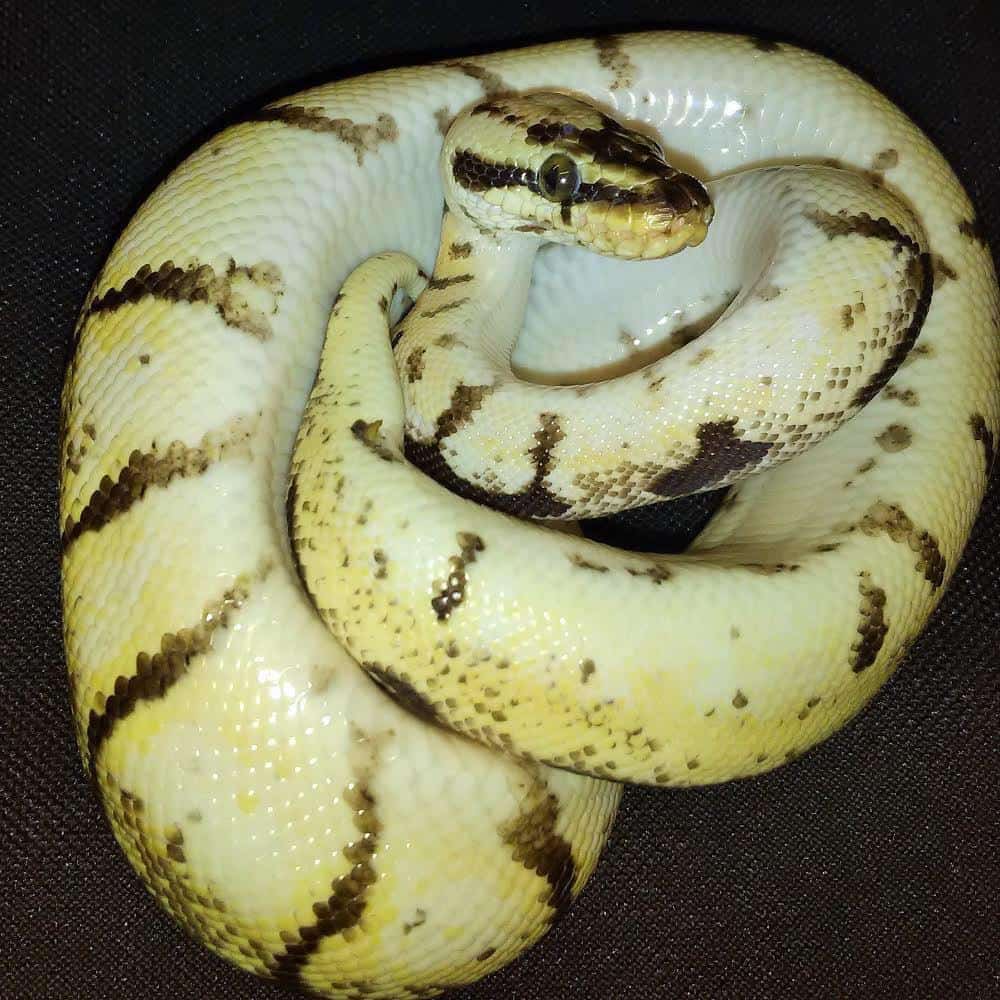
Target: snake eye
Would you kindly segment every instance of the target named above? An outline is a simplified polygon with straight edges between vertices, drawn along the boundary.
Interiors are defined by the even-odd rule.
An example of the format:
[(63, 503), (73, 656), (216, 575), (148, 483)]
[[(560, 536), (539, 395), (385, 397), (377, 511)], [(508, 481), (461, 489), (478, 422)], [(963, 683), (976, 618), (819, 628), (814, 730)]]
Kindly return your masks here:
[(574, 161), (567, 154), (555, 153), (544, 161), (538, 173), (538, 185), (541, 194), (548, 200), (561, 203), (571, 198), (578, 191), (581, 181), (579, 169)]

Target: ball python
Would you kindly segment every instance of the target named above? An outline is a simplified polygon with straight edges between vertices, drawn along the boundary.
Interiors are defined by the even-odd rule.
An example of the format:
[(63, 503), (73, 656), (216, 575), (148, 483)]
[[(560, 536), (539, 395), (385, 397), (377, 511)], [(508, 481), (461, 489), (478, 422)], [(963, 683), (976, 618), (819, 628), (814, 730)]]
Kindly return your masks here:
[[(984, 490), (1000, 421), (998, 288), (983, 234), (961, 185), (925, 135), (882, 95), (834, 62), (783, 43), (705, 33), (657, 32), (572, 41), (382, 72), (315, 88), (266, 106), (209, 140), (162, 183), (125, 228), (84, 302), (62, 396), (61, 511), (65, 643), (78, 745), (118, 842), (152, 894), (197, 940), (243, 969), (329, 997), (428, 997), (495, 971), (531, 945), (570, 904), (594, 868), (626, 781), (685, 786), (760, 773), (806, 750), (859, 712), (899, 663), (953, 575)], [(667, 556), (613, 549), (581, 536), (573, 521), (582, 507), (662, 498), (732, 482), (726, 501), (684, 554)], [(833, 302), (816, 283), (801, 284), (817, 252), (883, 275)], [(613, 398), (680, 421), (656, 443), (622, 436), (631, 414), (606, 410)], [(787, 322), (792, 358), (818, 387), (795, 386), (778, 328), (793, 307), (817, 327), (815, 353)], [(555, 122), (529, 95), (583, 102), (569, 122)], [(648, 220), (674, 198), (659, 237), (623, 232)], [(790, 226), (810, 247), (800, 258), (775, 253)], [(822, 198), (804, 194), (789, 164), (809, 164)], [(503, 383), (523, 392), (521, 407), (490, 409)], [(761, 195), (740, 201), (738, 173), (752, 170)], [(509, 427), (509, 437), (474, 439), (488, 427)], [(467, 134), (458, 171), (450, 139)], [(542, 522), (515, 518), (512, 496)], [(500, 232), (517, 215), (526, 232)]]

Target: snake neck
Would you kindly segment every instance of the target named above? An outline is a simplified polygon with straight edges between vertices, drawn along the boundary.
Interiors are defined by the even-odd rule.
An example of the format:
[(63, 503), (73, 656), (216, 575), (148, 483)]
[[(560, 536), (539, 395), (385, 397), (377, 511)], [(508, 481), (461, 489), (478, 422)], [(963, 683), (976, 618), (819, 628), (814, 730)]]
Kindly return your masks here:
[(409, 314), (397, 328), (395, 339), (396, 362), (405, 373), (409, 357), (429, 346), (476, 344), (494, 364), (509, 369), (510, 357), (522, 328), (534, 260), (540, 243), (537, 237), (524, 233), (487, 231), (459, 212), (446, 210), (442, 223), (440, 244), (432, 278)]

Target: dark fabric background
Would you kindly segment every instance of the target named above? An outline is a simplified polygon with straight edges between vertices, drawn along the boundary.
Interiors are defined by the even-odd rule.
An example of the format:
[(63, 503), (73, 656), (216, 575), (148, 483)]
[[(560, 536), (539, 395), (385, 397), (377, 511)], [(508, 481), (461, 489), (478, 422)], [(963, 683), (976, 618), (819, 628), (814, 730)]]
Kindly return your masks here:
[[(191, 944), (147, 895), (115, 846), (83, 775), (71, 735), (58, 604), (56, 408), (68, 338), (87, 286), (137, 202), (193, 144), (243, 109), (303, 85), (373, 67), (616, 28), (686, 26), (740, 30), (793, 41), (835, 57), (882, 88), (932, 135), (970, 190), (993, 246), (1000, 245), (1000, 134), (996, 98), (1000, 17), (996, 1), (940, 3), (676, 2), (386, 3), (83, 3), (0, 0), (0, 84), (5, 122), (0, 137), (0, 266), (2, 394), (0, 401), (0, 616), (0, 767), (0, 996), (15, 998), (234, 998), (264, 1000), (281, 995)], [(998, 666), (998, 491), (995, 482), (951, 590), (898, 676), (854, 725), (805, 758), (759, 780), (694, 791), (629, 790), (605, 859), (570, 915), (532, 952), (503, 972), (461, 994), (462, 1000), (568, 998), (1000, 997)]]

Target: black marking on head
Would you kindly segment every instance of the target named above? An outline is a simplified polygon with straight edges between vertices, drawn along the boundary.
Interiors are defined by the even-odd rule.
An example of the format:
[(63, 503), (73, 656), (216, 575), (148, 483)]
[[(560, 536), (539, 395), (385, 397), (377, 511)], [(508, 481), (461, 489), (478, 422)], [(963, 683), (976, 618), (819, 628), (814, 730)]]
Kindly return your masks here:
[(581, 683), (586, 684), (590, 678), (596, 671), (596, 667), (594, 661), (589, 658), (582, 660), (580, 665), (581, 677)]
[(247, 120), (258, 122), (276, 122), (317, 133), (330, 133), (351, 147), (355, 154), (358, 165), (362, 164), (366, 153), (374, 151), (382, 143), (395, 141), (399, 135), (397, 124), (393, 116), (383, 113), (378, 115), (374, 123), (356, 123), (348, 118), (328, 118), (322, 108), (310, 108), (292, 105), (286, 105), (280, 107), (266, 108), (251, 115)]
[(437, 581), (435, 585), (437, 592), (430, 602), (439, 623), (447, 620), (455, 609), (462, 604), (466, 596), (468, 580), (467, 567), (476, 561), (477, 554), (485, 550), (485, 544), (479, 535), (467, 532), (457, 532), (457, 538), (460, 550), (458, 555), (449, 557), (449, 569), (447, 579), (443, 581)]
[[(526, 141), (539, 145), (547, 145), (557, 142), (568, 155), (586, 153), (595, 163), (631, 166), (654, 176), (649, 180), (631, 187), (623, 187), (603, 180), (581, 183), (573, 196), (562, 205), (601, 202), (613, 204), (666, 204), (679, 213), (690, 212), (695, 206), (708, 204), (710, 200), (705, 187), (694, 178), (674, 171), (665, 164), (662, 151), (655, 143), (641, 135), (624, 131), (613, 119), (604, 117), (605, 127), (580, 129), (568, 123), (544, 121), (533, 125), (527, 130)], [(456, 183), (473, 192), (521, 186), (539, 194), (538, 178), (534, 171), (516, 164), (489, 161), (470, 150), (458, 150), (452, 156), (452, 173)]]
[(535, 193), (539, 193), (536, 173), (532, 170), (515, 164), (490, 161), (469, 150), (459, 150), (454, 153), (452, 159), (452, 175), (457, 184), (472, 192), (481, 192), (493, 189), (501, 189), (513, 187), (524, 187)]
[(719, 484), (733, 474), (757, 465), (770, 455), (772, 444), (744, 440), (736, 432), (737, 418), (701, 424), (697, 430), (698, 452), (681, 467), (664, 471), (652, 479), (644, 489), (665, 497), (677, 497), (709, 488)]
[(861, 596), (860, 619), (857, 629), (859, 637), (852, 645), (849, 660), (852, 671), (857, 674), (862, 672), (875, 662), (888, 632), (888, 626), (884, 613), (886, 601), (886, 595), (883, 589), (871, 583), (870, 574), (864, 571), (859, 574), (859, 592)]
[(977, 413), (970, 416), (969, 423), (975, 440), (981, 443), (984, 450), (986, 476), (990, 475), (995, 456), (995, 446), (994, 437), (984, 418), (981, 414)]
[(773, 40), (755, 36), (748, 36), (748, 40), (756, 51), (767, 54), (775, 53), (781, 50), (782, 46), (779, 42)]

